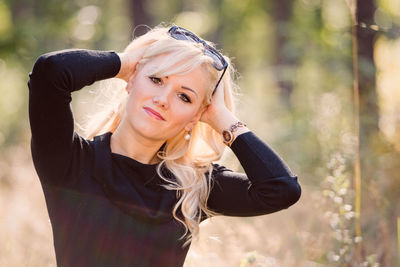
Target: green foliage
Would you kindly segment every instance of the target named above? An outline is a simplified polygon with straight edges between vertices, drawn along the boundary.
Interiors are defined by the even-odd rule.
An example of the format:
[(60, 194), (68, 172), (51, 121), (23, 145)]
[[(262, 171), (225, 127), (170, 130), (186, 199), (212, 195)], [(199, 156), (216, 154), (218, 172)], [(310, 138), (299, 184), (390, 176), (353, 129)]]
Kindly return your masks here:
[(339, 153), (335, 153), (328, 164), (328, 167), (330, 173), (325, 180), (326, 185), (327, 188), (322, 191), (322, 194), (330, 200), (330, 209), (323, 214), (329, 219), (329, 223), (332, 230), (332, 238), (333, 240), (332, 249), (326, 253), (326, 258), (329, 264), (333, 264), (336, 266), (346, 266), (352, 264), (353, 249), (356, 243), (361, 241), (361, 237), (354, 236), (353, 229), (353, 222), (352, 220), (356, 215), (353, 209), (354, 193), (350, 186), (350, 178), (348, 173), (345, 169), (345, 160)]
[(356, 236), (354, 232), (354, 218), (360, 215), (355, 213), (353, 208), (354, 204), (354, 192), (350, 187), (351, 178), (345, 166), (345, 160), (339, 152), (333, 154), (328, 164), (329, 174), (325, 180), (326, 188), (322, 192), (323, 196), (329, 199), (329, 208), (324, 215), (328, 218), (331, 229), (332, 241), (332, 247), (324, 256), (327, 262), (331, 266), (366, 266), (377, 267), (381, 265), (378, 263), (377, 254), (374, 253), (367, 256), (361, 262), (357, 262), (356, 255), (357, 243), (364, 241), (361, 236)]
[[(143, 1), (145, 10), (151, 18), (147, 23), (152, 27), (161, 22), (175, 22), (198, 33), (203, 37), (217, 43), (218, 47), (231, 57), (240, 74), (238, 82), (242, 88), (238, 115), (262, 138), (275, 147), (298, 177), (301, 184), (323, 193), (329, 204), (329, 211), (325, 214), (330, 222), (332, 243), (323, 260), (332, 265), (349, 263), (353, 258), (354, 249), (359, 238), (354, 237), (354, 201), (351, 172), (355, 150), (355, 142), (353, 116), (351, 24), (349, 11), (344, 1), (320, 0), (291, 0), (281, 1), (247, 0), (239, 1), (229, 0), (205, 1), (187, 0), (149, 0)], [(12, 181), (10, 165), (5, 163), (12, 160), (8, 148), (22, 146), (29, 155), (28, 89), (26, 82), (36, 58), (43, 53), (66, 48), (84, 48), (121, 51), (130, 41), (133, 31), (130, 0), (38, 0), (34, 1), (12, 0), (0, 0), (0, 153), (1, 163), (0, 179)], [(396, 53), (388, 53), (386, 60), (381, 63), (387, 75), (378, 96), (380, 113), (367, 113), (368, 120), (379, 120), (379, 124), (388, 130), (376, 129), (376, 135), (368, 135), (372, 153), (360, 155), (363, 159), (374, 164), (366, 173), (362, 168), (363, 183), (362, 212), (361, 218), (364, 234), (362, 241), (365, 247), (365, 266), (376, 266), (384, 258), (387, 265), (394, 262), (396, 237), (392, 235), (383, 241), (375, 232), (380, 231), (377, 225), (391, 226), (399, 210), (391, 204), (400, 201), (398, 174), (399, 144), (397, 138), (387, 141), (385, 135), (399, 136), (398, 120), (396, 116), (400, 102), (397, 95), (384, 90), (399, 82), (395, 80), (398, 69), (392, 62), (397, 61)], [(398, 38), (399, 11), (397, 0), (378, 0), (375, 17), (376, 29), (394, 39)], [(264, 252), (252, 252), (243, 259), (242, 266), (254, 266), (255, 262), (266, 260)], [(373, 76), (375, 71), (371, 59), (363, 59), (359, 66)], [(73, 107), (79, 109), (80, 92), (74, 96)], [(296, 239), (298, 245), (286, 249), (296, 251), (303, 245)], [(328, 234), (324, 232), (315, 232), (316, 238)], [(311, 203), (302, 203), (306, 210), (310, 209)], [(270, 253), (272, 259), (283, 255)], [(321, 177), (326, 177), (321, 189)], [(378, 68), (378, 78), (383, 76)], [(328, 161), (328, 176), (325, 168)], [(313, 258), (304, 260), (318, 261)]]

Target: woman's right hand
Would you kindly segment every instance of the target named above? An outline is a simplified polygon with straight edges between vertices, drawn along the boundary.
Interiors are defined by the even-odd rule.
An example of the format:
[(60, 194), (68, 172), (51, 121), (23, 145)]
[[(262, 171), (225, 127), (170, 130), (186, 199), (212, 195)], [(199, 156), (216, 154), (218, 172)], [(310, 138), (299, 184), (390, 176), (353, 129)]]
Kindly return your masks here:
[(146, 45), (145, 47), (141, 47), (134, 50), (134, 51), (118, 53), (118, 55), (120, 58), (121, 62), (121, 66), (119, 71), (115, 78), (119, 78), (124, 80), (124, 81), (128, 82), (131, 76), (135, 73), (137, 64), (143, 56), (144, 53), (147, 47)]

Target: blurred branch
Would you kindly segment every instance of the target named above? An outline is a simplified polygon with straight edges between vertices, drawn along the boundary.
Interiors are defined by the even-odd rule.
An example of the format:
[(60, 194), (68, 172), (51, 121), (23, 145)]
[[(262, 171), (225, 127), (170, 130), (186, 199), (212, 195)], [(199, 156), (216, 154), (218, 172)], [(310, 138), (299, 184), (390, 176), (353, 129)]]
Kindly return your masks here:
[[(352, 28), (352, 36), (353, 58), (353, 90), (354, 112), (354, 128), (356, 139), (356, 143), (355, 147), (356, 149), (356, 153), (354, 161), (354, 189), (356, 194), (355, 203), (355, 214), (356, 212), (355, 222), (356, 236), (361, 237), (360, 215), (361, 205), (361, 181), (360, 158), (359, 140), (360, 138), (360, 121), (359, 94), (358, 69), (358, 50), (357, 33), (357, 29), (354, 25)], [(361, 242), (357, 242), (357, 254), (358, 262), (361, 262), (361, 255), (362, 247)]]
[(396, 39), (400, 37), (400, 25), (394, 24), (391, 28), (387, 28), (379, 27), (378, 25), (374, 24), (368, 24), (364, 22), (360, 22), (360, 23), (353, 24), (361, 29), (359, 30), (364, 30), (379, 33), (383, 35), (384, 35), (390, 39)]
[(398, 264), (400, 267), (400, 217), (398, 217), (397, 220), (397, 231), (398, 247)]
[[(359, 150), (360, 142), (360, 115), (359, 96), (358, 57), (358, 53), (357, 22), (357, 5), (356, 0), (346, 0), (350, 10), (353, 23), (352, 30), (352, 40), (353, 62), (353, 96), (354, 122), (355, 132), (354, 136), (356, 136), (354, 167), (354, 181), (353, 181), (355, 193), (355, 229), (357, 237), (361, 237), (360, 215), (361, 205), (361, 181), (360, 158), (360, 148)], [(362, 245), (361, 241), (357, 243), (357, 253), (356, 253), (358, 262), (361, 262), (362, 258), (361, 254), (362, 250)]]

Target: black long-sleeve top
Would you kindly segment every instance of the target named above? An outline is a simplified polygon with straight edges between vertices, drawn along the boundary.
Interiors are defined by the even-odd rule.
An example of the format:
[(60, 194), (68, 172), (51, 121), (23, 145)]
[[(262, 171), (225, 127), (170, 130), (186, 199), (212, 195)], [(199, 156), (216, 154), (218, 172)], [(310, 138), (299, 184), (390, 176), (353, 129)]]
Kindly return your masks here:
[[(29, 75), (29, 115), (31, 130), (31, 149), (33, 162), (42, 186), (52, 227), (57, 266), (182, 266), (184, 262), (189, 246), (182, 248), (183, 240), (177, 240), (184, 232), (184, 227), (172, 217), (172, 210), (176, 202), (176, 192), (163, 188), (160, 184), (165, 183), (156, 173), (156, 164), (143, 164), (129, 157), (111, 152), (110, 145), (111, 132), (96, 136), (93, 140), (84, 139), (74, 131), (73, 115), (70, 107), (71, 93), (100, 80), (114, 77), (120, 71), (121, 63), (119, 56), (113, 51), (100, 51), (77, 49), (70, 49), (45, 54), (39, 57)], [(212, 176), (215, 182), (208, 200), (208, 208), (228, 216), (253, 216), (267, 214), (287, 208), (299, 200), (301, 190), (296, 177), (274, 150), (250, 131), (239, 135), (232, 144), (231, 148), (243, 167), (245, 173), (237, 173), (213, 162)]]

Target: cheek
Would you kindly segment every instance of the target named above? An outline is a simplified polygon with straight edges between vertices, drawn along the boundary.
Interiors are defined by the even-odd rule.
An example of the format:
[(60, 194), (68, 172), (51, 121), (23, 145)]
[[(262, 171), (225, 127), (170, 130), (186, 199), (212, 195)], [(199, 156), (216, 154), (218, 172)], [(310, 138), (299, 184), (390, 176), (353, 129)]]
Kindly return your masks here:
[(139, 102), (144, 100), (151, 99), (152, 97), (152, 89), (145, 81), (139, 80), (137, 81), (136, 81), (130, 85), (129, 90), (130, 93), (128, 97), (129, 97), (129, 102), (134, 103), (139, 103)]
[(133, 93), (134, 94), (132, 91), (131, 93), (128, 97), (126, 104), (126, 109), (129, 114), (130, 114), (134, 106), (136, 105), (135, 100), (137, 98), (133, 97)]
[(140, 107), (144, 100), (145, 100), (146, 96), (144, 96), (140, 90), (137, 90), (137, 88), (131, 88), (129, 95), (127, 97), (125, 110), (126, 110), (128, 117), (130, 117), (134, 116), (140, 111)]
[(197, 109), (191, 108), (181, 108), (174, 111), (173, 113), (174, 115), (174, 119), (175, 123), (181, 125), (179, 126), (184, 126), (191, 121), (192, 121), (197, 113)]
[(142, 89), (146, 88), (145, 87), (145, 82), (140, 79), (135, 79), (130, 85), (130, 90), (131, 94), (135, 95), (135, 97), (140, 97), (140, 95), (147, 91)]

